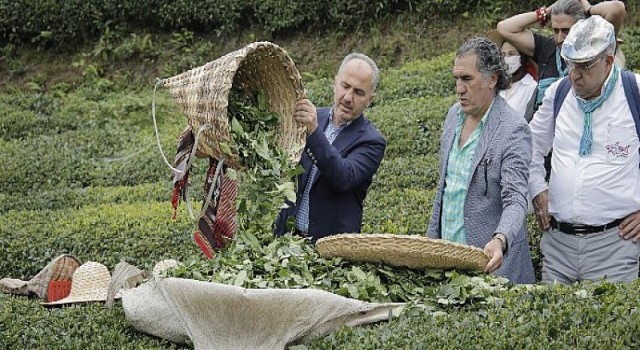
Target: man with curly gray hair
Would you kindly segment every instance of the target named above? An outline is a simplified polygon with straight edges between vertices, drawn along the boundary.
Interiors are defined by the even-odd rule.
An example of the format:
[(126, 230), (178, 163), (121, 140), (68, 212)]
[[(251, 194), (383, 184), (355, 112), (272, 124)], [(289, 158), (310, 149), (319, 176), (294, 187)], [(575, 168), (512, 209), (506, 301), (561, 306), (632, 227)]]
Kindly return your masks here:
[(515, 283), (534, 283), (535, 280), (527, 236), (525, 218), (528, 204), (527, 188), (531, 155), (531, 136), (526, 120), (518, 115), (498, 93), (509, 86), (509, 77), (506, 64), (497, 45), (485, 38), (472, 38), (463, 44), (457, 51), (452, 73), (456, 83), (457, 103), (452, 106), (445, 120), (440, 143), (440, 175), (427, 233), (429, 237), (444, 239), (482, 248), (490, 259), (485, 270), (507, 278)]

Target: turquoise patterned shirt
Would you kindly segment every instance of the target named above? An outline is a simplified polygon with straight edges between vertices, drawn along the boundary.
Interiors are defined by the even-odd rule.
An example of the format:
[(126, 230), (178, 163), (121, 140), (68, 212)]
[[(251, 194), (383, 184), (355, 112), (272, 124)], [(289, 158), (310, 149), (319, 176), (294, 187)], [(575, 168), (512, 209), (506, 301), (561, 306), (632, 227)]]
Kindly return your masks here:
[(442, 202), (442, 220), (441, 224), (442, 230), (441, 238), (455, 242), (466, 243), (466, 235), (464, 225), (464, 205), (467, 193), (467, 188), (470, 178), (472, 170), (472, 164), (479, 139), (483, 131), (487, 119), (493, 105), (493, 101), (487, 112), (483, 117), (462, 148), (458, 146), (463, 125), (466, 116), (461, 109), (458, 113), (458, 120), (456, 128), (454, 141), (449, 154), (445, 178), (445, 185)]

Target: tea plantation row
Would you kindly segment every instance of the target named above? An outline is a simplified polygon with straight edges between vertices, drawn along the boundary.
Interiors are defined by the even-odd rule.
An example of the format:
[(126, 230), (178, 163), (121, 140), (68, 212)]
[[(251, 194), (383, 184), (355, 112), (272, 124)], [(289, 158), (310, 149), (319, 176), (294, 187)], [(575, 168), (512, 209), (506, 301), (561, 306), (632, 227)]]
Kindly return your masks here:
[[(410, 304), (401, 316), (387, 323), (341, 330), (308, 345), (312, 349), (394, 349), (487, 348), (512, 349), (603, 348), (612, 349), (637, 348), (640, 344), (640, 322), (638, 311), (638, 283), (623, 285), (594, 283), (565, 287), (550, 286), (512, 287), (500, 279), (430, 271), (412, 271), (373, 264), (356, 264), (319, 258), (311, 247), (291, 236), (275, 241), (269, 232), (275, 207), (264, 209), (254, 218), (241, 217), (243, 225), (235, 243), (211, 262), (206, 260), (191, 239), (193, 225), (182, 205), (176, 222), (172, 220), (170, 171), (163, 163), (156, 147), (150, 115), (151, 86), (127, 86), (99, 76), (88, 76), (82, 84), (45, 86), (37, 84), (4, 90), (0, 95), (0, 232), (0, 277), (29, 279), (61, 252), (75, 254), (83, 261), (100, 261), (112, 269), (121, 260), (146, 269), (161, 259), (172, 258), (186, 263), (175, 275), (254, 287), (319, 288), (368, 301), (402, 301)], [(366, 201), (363, 231), (370, 233), (420, 234), (426, 229), (437, 176), (437, 151), (442, 119), (455, 99), (449, 71), (453, 53), (384, 71), (376, 102), (367, 113), (387, 138), (389, 147)], [(80, 348), (84, 349), (175, 348), (182, 347), (137, 332), (127, 325), (120, 304), (110, 311), (96, 304), (45, 310), (36, 299), (0, 295), (0, 347), (8, 349), (31, 348)], [(162, 147), (171, 160), (175, 147), (175, 139), (186, 122), (171, 99), (162, 91), (158, 98), (158, 116)], [(326, 79), (306, 80), (305, 87), (318, 106), (331, 104), (331, 85)], [(198, 160), (192, 180), (194, 198), (201, 198), (206, 161)], [(534, 258), (539, 266), (539, 232), (530, 218), (529, 224)], [(637, 51), (628, 51), (630, 68), (637, 68)], [(627, 38), (639, 36), (631, 27)]]

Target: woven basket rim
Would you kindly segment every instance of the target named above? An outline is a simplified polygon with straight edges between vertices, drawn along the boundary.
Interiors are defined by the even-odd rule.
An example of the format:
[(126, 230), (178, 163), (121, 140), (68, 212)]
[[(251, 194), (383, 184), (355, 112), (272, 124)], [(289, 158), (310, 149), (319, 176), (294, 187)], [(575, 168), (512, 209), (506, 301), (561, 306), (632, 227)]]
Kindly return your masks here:
[(285, 50), (276, 44), (266, 41), (258, 41), (246, 45), (238, 50), (231, 52), (203, 65), (161, 80), (183, 111), (195, 134), (204, 125), (210, 127), (203, 131), (198, 145), (200, 153), (218, 159), (227, 158), (225, 162), (235, 168), (239, 168), (240, 162), (238, 153), (229, 157), (225, 156), (218, 145), (218, 141), (233, 142), (227, 117), (229, 92), (236, 86), (237, 76), (245, 76), (240, 85), (255, 91), (258, 87), (267, 93), (271, 111), (277, 113), (280, 119), (275, 137), (287, 153), (292, 162), (297, 162), (301, 155), (306, 135), (304, 127), (296, 122), (293, 118), (296, 101), (306, 95), (300, 74), (291, 58)]
[(435, 239), (419, 235), (406, 235), (383, 233), (366, 234), (354, 233), (344, 233), (321, 238), (316, 243), (316, 247), (321, 257), (340, 257), (352, 261), (380, 262), (396, 266), (403, 266), (411, 268), (433, 268), (475, 270), (483, 270), (490, 259), (481, 248), (441, 239)]

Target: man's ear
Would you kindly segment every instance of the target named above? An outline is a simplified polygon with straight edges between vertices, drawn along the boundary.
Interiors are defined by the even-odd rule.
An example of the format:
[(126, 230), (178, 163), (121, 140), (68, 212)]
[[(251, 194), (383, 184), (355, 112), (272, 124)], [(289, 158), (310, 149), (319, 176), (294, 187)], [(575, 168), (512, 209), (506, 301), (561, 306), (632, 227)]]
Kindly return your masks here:
[(612, 65), (615, 61), (615, 56), (613, 55), (607, 55), (605, 58), (607, 62), (607, 64)]
[(376, 95), (375, 94), (374, 92), (369, 99), (368, 104), (367, 102), (367, 107), (369, 107), (374, 101)]
[(498, 74), (494, 72), (491, 76), (491, 78), (489, 82), (489, 87), (491, 88), (495, 88), (497, 84), (498, 80)]

